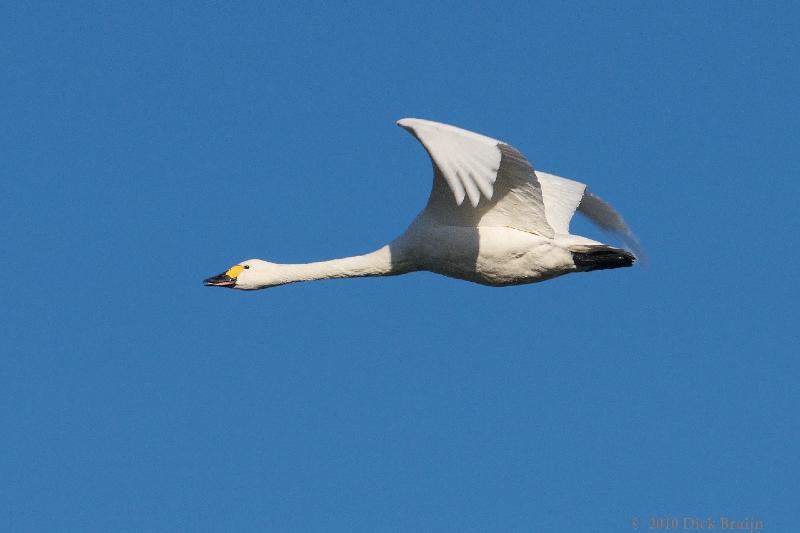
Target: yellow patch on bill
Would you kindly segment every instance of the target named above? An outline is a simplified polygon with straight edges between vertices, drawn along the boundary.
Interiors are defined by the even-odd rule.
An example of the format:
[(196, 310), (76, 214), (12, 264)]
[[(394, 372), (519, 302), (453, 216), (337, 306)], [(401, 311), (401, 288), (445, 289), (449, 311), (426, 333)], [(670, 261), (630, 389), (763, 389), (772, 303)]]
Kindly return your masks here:
[(244, 267), (240, 265), (236, 265), (232, 267), (224, 274), (233, 279), (236, 279), (239, 274), (243, 271)]

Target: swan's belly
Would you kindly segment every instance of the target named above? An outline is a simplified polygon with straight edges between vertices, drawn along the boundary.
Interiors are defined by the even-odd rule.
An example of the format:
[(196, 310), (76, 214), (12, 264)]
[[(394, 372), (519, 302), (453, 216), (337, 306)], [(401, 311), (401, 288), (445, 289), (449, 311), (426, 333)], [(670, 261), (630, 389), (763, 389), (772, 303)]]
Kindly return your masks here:
[(415, 233), (411, 250), (418, 268), (457, 278), (494, 286), (511, 285), (537, 282), (575, 271), (571, 253), (554, 240), (509, 228), (433, 226), (428, 226)]

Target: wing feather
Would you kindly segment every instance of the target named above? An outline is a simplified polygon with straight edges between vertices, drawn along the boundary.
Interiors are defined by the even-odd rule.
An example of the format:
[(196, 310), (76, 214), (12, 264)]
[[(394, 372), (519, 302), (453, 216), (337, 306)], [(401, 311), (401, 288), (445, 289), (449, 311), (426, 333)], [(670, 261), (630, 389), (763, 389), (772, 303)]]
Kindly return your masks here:
[(584, 215), (593, 223), (603, 230), (616, 235), (633, 251), (638, 258), (644, 260), (644, 251), (638, 240), (619, 213), (609, 204), (598, 197), (587, 189), (584, 194), (577, 210)]
[(537, 170), (536, 174), (542, 188), (543, 199), (548, 221), (556, 233), (568, 235), (570, 222), (586, 190), (585, 184)]
[[(554, 231), (547, 219), (541, 186), (531, 166), (522, 154), (511, 146), (492, 138), (452, 126), (420, 119), (402, 119), (397, 123), (417, 138), (429, 154), (434, 166), (434, 181), (426, 212), (444, 224), (458, 226), (491, 226), (510, 227), (552, 238)], [(469, 204), (464, 203), (465, 196), (469, 198)]]

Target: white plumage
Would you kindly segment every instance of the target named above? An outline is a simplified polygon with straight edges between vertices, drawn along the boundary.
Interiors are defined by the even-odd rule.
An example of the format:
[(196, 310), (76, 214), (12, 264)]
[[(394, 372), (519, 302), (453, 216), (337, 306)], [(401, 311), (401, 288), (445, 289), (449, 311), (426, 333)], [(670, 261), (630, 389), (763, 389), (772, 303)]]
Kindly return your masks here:
[(494, 186), (501, 161), (501, 154), (497, 147), (498, 141), (482, 135), (439, 123), (418, 119), (407, 118), (397, 121), (398, 125), (415, 135), (427, 150), (432, 160), (451, 189), (457, 205), (462, 205), (466, 193), (473, 207), (477, 206), (481, 197), (492, 199)]
[(537, 282), (572, 272), (631, 266), (635, 260), (633, 253), (569, 233), (570, 220), (577, 209), (603, 229), (619, 234), (627, 244), (635, 249), (637, 245), (635, 238), (622, 219), (610, 206), (589, 192), (583, 183), (534, 170), (522, 154), (504, 142), (452, 126), (420, 119), (406, 118), (397, 123), (418, 139), (428, 153), (433, 163), (433, 187), (427, 204), (401, 236), (379, 250), (365, 255), (305, 264), (280, 264), (254, 259), (241, 262), (222, 274), (206, 280), (205, 284), (243, 289), (259, 289), (293, 282), (330, 278), (395, 275), (424, 270), (488, 285), (499, 286)]

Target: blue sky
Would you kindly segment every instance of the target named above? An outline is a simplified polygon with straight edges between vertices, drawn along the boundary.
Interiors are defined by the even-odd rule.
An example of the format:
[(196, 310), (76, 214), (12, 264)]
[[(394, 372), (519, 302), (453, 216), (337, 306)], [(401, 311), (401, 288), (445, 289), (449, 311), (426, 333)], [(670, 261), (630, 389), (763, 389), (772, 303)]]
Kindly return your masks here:
[[(798, 464), (798, 167), (798, 8), (791, 3), (665, 3), (431, 4), (127, 3), (46, 3), (7, 6), (0, 23), (2, 192), (0, 204), (3, 268), (0, 351), (0, 530), (13, 531), (629, 531), (634, 517), (758, 518), (775, 533), (796, 528)], [(649, 251), (650, 267), (572, 275), (542, 284), (496, 290), (429, 274), (303, 284), (252, 293), (204, 288), (200, 281), (249, 256), (293, 263), (372, 251), (401, 232), (427, 199), (431, 167), (421, 147), (393, 122), (407, 115), (454, 123), (513, 143), (538, 168), (584, 181), (622, 212)], [(596, 236), (584, 221), (572, 227)]]

